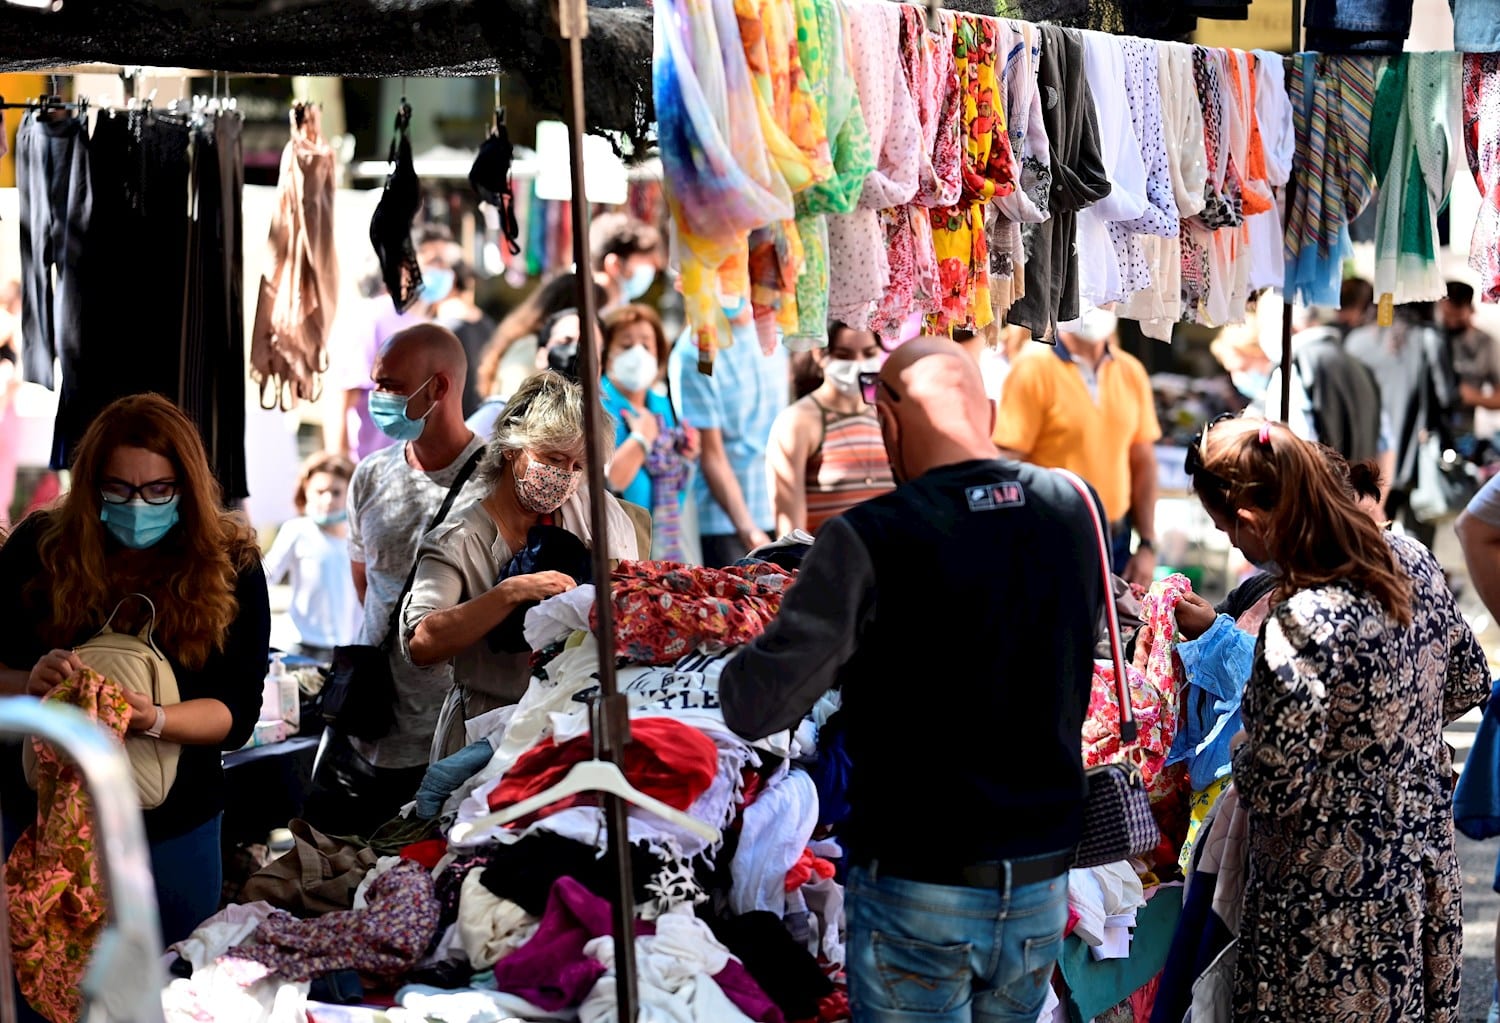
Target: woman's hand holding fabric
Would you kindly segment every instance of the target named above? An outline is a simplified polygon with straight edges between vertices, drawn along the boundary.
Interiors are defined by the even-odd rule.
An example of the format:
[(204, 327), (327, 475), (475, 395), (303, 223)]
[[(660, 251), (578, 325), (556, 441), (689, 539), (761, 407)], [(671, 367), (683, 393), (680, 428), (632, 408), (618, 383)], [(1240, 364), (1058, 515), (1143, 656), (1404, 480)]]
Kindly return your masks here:
[(541, 601), (576, 588), (576, 581), (566, 574), (553, 571), (547, 571), (538, 573), (514, 576), (501, 582), (498, 588), (504, 591), (507, 597), (517, 605)]
[(128, 732), (144, 732), (155, 724), (156, 716), (155, 705), (148, 694), (127, 690), (123, 691), (131, 710), (131, 715), (128, 727)]
[(43, 698), (55, 687), (84, 668), (83, 663), (73, 651), (56, 649), (51, 651), (40, 659), (31, 671), (28, 682), (28, 694)]
[(1213, 624), (1217, 616), (1215, 608), (1199, 595), (1190, 592), (1183, 595), (1176, 606), (1175, 613), (1178, 630), (1186, 640), (1195, 640), (1202, 636)]

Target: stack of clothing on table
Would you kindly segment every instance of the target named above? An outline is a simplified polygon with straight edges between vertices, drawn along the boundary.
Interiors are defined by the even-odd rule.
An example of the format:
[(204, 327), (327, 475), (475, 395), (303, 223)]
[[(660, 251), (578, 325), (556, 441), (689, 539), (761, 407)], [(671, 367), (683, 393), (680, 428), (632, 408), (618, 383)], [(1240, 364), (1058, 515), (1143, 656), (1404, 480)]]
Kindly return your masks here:
[[(518, 705), (469, 722), (471, 747), (431, 767), (403, 836), (410, 843), (379, 859), (365, 849), (347, 909), (299, 918), (266, 905), (234, 907), (234, 922), (212, 921), (184, 947), (169, 1003), (169, 1019), (187, 1020), (219, 996), (237, 1003), (244, 1019), (354, 1019), (349, 1007), (330, 1017), (327, 1001), (392, 1006), (386, 1018), (461, 1020), (616, 1018), (611, 905), (618, 893), (612, 861), (603, 857), (606, 826), (596, 797), (580, 794), (504, 826), (478, 826), (435, 840), (423, 836), (481, 818), (546, 790), (593, 753), (590, 701), (597, 694), (600, 651), (590, 628), (595, 592), (587, 585), (543, 603), (527, 615), (525, 632), (535, 655), (531, 684)], [(616, 615), (618, 682), (630, 705), (632, 738), (620, 767), (632, 786), (720, 831), (716, 842), (631, 806), (629, 817), (638, 978), (643, 1006), (659, 1019), (772, 1023), (845, 1018), (848, 1004), (835, 982), (843, 963), (842, 888), (836, 879), (837, 846), (812, 841), (820, 816), (817, 786), (795, 759), (817, 747), (813, 724), (750, 745), (725, 726), (718, 698), (719, 674), (737, 647), (763, 632), (796, 576), (777, 565), (757, 561), (718, 571), (667, 564), (626, 562), (617, 568), (612, 595)]]

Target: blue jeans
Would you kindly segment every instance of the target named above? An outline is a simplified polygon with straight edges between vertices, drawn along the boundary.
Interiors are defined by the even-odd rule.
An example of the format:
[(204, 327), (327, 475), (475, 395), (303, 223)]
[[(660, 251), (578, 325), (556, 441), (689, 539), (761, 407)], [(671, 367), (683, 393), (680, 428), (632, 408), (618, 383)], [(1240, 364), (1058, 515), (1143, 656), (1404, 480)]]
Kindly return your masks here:
[(188, 937), (197, 926), (218, 911), (223, 881), (222, 853), (220, 843), (222, 812), (185, 834), (150, 843), (149, 853), (160, 913), (160, 921), (164, 948)]
[(853, 1023), (1036, 1023), (1062, 946), (1067, 916), (1067, 878), (995, 890), (920, 883), (853, 868), (847, 889), (849, 989)]

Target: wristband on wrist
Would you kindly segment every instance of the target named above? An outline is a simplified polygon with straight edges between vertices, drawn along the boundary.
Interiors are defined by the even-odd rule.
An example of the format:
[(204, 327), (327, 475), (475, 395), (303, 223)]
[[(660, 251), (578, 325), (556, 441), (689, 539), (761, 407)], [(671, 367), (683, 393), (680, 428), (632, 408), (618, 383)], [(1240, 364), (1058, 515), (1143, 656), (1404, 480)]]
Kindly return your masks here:
[(633, 432), (628, 435), (627, 440), (636, 442), (645, 452), (649, 454), (651, 449), (651, 443), (641, 434), (637, 432)]
[(1155, 552), (1155, 544), (1153, 540), (1143, 537), (1139, 537), (1136, 549), (1138, 552), (1143, 550)]
[(150, 737), (160, 739), (166, 723), (166, 717), (164, 709), (159, 705), (154, 707), (155, 715), (155, 720), (153, 724), (150, 728), (146, 729), (145, 734)]

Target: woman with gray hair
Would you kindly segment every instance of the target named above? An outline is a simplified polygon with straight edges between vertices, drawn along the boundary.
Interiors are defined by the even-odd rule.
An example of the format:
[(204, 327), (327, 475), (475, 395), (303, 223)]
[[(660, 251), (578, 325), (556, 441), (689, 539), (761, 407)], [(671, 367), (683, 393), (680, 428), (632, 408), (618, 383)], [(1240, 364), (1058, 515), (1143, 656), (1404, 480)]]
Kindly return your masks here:
[[(402, 610), (401, 635), (406, 655), (415, 666), (454, 663), (454, 687), (441, 712), (433, 744), (433, 761), (464, 747), (464, 721), (519, 700), (529, 682), (529, 649), (518, 639), (521, 616), (535, 603), (574, 588), (579, 580), (563, 571), (534, 570), (539, 551), (571, 547), (562, 560), (588, 564), (582, 553), (591, 547), (588, 488), (583, 485), (585, 417), (581, 387), (556, 372), (544, 371), (525, 381), (501, 413), (478, 472), (489, 493), (425, 536), (420, 548), (414, 582)], [(614, 497), (608, 494), (608, 554), (613, 561), (638, 558), (637, 534), (629, 516)]]

